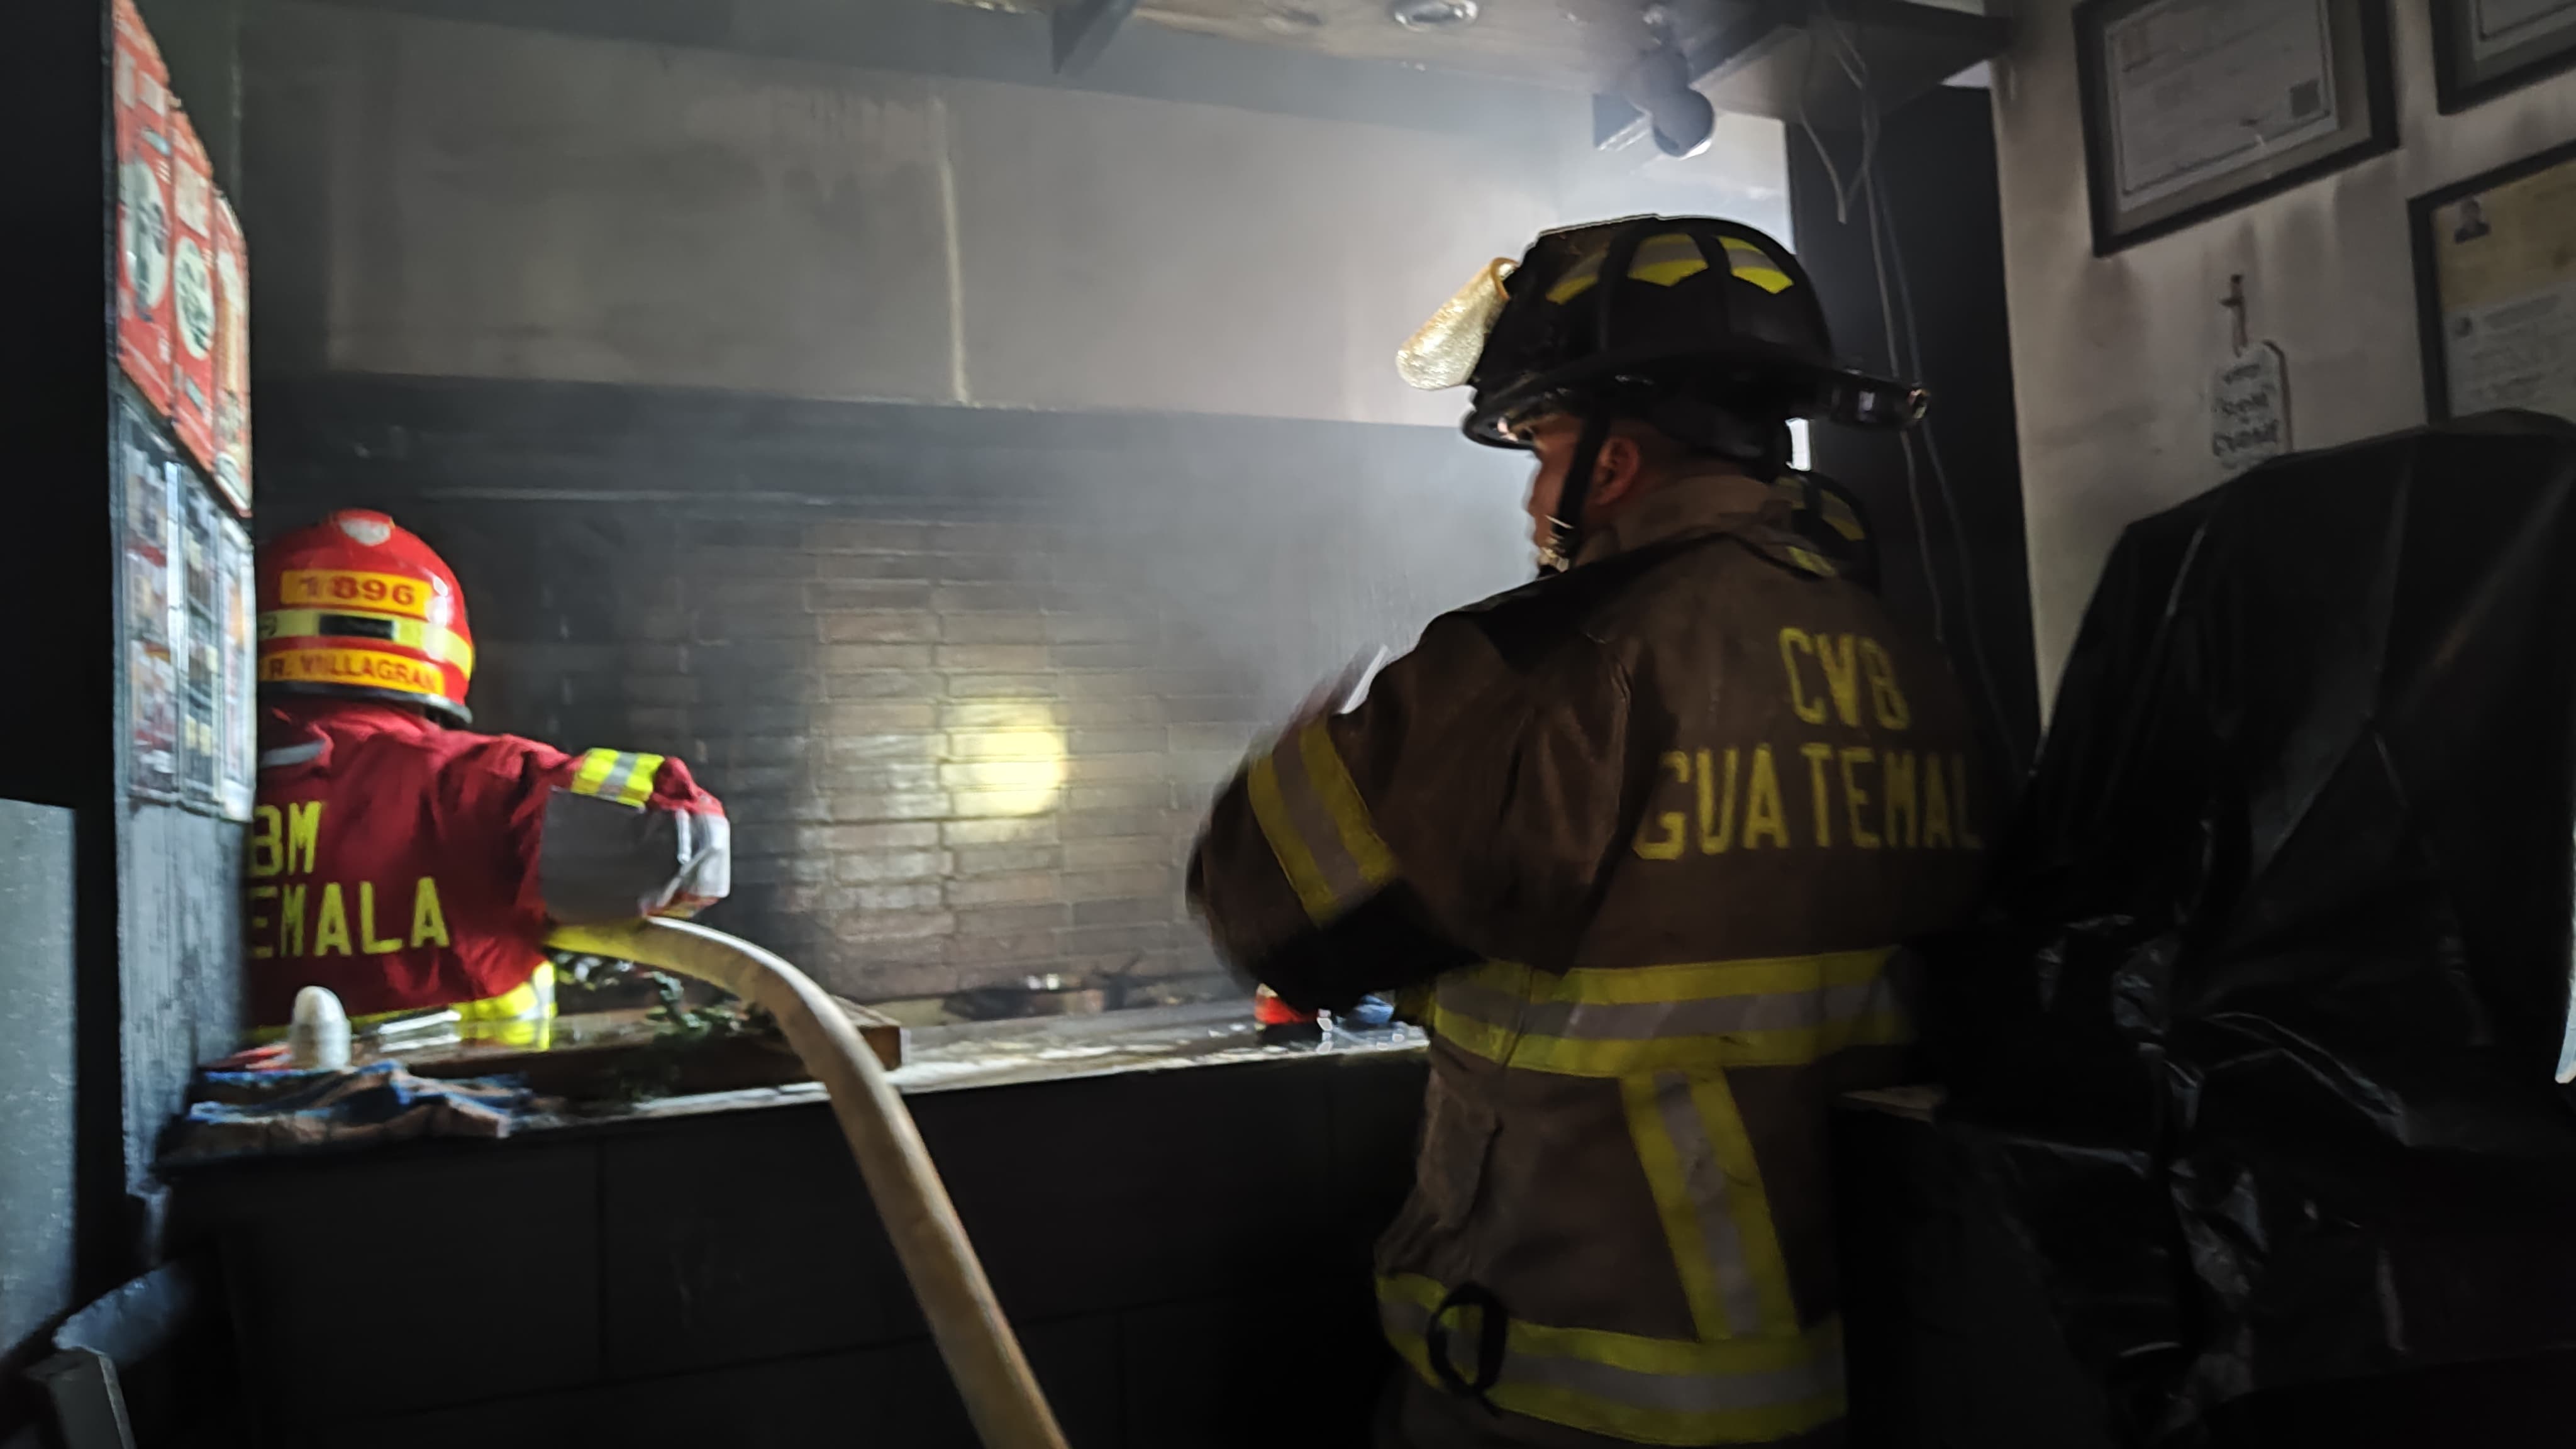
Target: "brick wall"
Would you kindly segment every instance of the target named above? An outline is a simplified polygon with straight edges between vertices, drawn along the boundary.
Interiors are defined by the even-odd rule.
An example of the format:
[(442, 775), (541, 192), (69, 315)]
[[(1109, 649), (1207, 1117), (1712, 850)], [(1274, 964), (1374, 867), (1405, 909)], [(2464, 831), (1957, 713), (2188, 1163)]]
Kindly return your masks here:
[(771, 946), (861, 1000), (930, 998), (1048, 972), (1133, 981), (1132, 1000), (1182, 999), (1227, 989), (1181, 899), (1181, 867), (1208, 797), (1265, 727), (1356, 650), (1407, 645), (1430, 613), (1514, 582), (1524, 570), (1512, 466), (1440, 430), (1223, 419), (1075, 416), (794, 402), (551, 385), (341, 381), (286, 388), (264, 416), (270, 527), (291, 526), (332, 505), (386, 506), (445, 552), (466, 586), (479, 643), (478, 724), (578, 746), (611, 745), (683, 755), (736, 820), (736, 893), (709, 921)]

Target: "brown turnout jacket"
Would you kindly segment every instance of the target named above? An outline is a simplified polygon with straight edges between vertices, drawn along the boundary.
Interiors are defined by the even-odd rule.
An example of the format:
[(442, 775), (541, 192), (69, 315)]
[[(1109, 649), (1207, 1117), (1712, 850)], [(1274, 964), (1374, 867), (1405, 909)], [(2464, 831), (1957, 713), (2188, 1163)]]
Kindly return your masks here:
[(1379, 1298), (1387, 1337), (1425, 1381), (1492, 1408), (1494, 1431), (1534, 1445), (1585, 1437), (1677, 1445), (1781, 1441), (1825, 1428), (1844, 1412), (1825, 1156), (1826, 1114), (1839, 1093), (1893, 1081), (1910, 1028), (1890, 974), (1900, 942), (1952, 923), (1973, 894), (1986, 815), (1965, 709), (1940, 655), (1911, 643), (1880, 603), (1778, 528), (1763, 485), (1733, 477), (1692, 479), (1647, 496), (1589, 543), (1578, 568), (1437, 619), (1352, 712), (1302, 724), (1251, 763), (1218, 799), (1191, 867), (1191, 890), (1222, 952), (1295, 1005), (1331, 1007), (1366, 991), (1428, 986), (1432, 1071), (1415, 1193), (1379, 1245)]

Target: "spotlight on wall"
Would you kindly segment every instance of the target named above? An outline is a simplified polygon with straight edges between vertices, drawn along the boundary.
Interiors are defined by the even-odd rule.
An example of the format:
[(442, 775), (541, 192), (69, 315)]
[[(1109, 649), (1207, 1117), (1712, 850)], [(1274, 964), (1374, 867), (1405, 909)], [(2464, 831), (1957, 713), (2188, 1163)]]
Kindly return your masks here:
[(1051, 706), (1038, 700), (1002, 705), (979, 729), (951, 734), (951, 753), (940, 771), (941, 782), (952, 791), (958, 815), (966, 817), (1020, 817), (1038, 815), (1056, 808), (1067, 775), (1066, 738), (1055, 723)]
[(1474, 23), (1480, 14), (1478, 0), (1392, 0), (1389, 10), (1390, 17), (1403, 28), (1414, 31), (1433, 31), (1462, 29)]
[(1713, 137), (1716, 113), (1713, 103), (1691, 86), (1688, 66), (1681, 47), (1668, 38), (1646, 53), (1621, 82), (1621, 97), (1647, 117), (1656, 145), (1667, 157), (1689, 157), (1706, 150)]

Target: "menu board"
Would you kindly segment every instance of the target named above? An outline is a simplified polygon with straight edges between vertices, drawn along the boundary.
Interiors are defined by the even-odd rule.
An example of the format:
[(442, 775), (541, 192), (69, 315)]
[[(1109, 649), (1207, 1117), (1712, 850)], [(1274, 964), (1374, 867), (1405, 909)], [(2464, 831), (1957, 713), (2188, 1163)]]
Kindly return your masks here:
[(2418, 254), (2430, 257), (2426, 321), (2438, 328), (2438, 345), (2428, 345), (2428, 373), (2439, 378), (2433, 410), (2439, 416), (2458, 417), (2501, 408), (2526, 408), (2576, 421), (2576, 244), (2576, 154), (2518, 168), (2416, 204)]
[(125, 523), (121, 563), (129, 721), (129, 779), (131, 792), (146, 799), (173, 800), (180, 798), (178, 677), (181, 606), (174, 586), (177, 524), (173, 502), (175, 465), (170, 451), (151, 419), (124, 394), (118, 394), (117, 465)]

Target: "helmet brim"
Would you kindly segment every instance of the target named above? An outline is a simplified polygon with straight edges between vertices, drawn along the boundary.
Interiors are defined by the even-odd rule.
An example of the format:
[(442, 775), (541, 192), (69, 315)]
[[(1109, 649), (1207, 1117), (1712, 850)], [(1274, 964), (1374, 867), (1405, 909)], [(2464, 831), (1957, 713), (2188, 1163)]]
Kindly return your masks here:
[(1821, 364), (1789, 348), (1747, 339), (1719, 349), (1629, 350), (1593, 356), (1519, 380), (1476, 403), (1461, 425), (1467, 437), (1484, 445), (1527, 451), (1513, 430), (1523, 421), (1552, 412), (1581, 411), (1583, 395), (1627, 380), (1649, 387), (1678, 368), (1743, 369), (1749, 382), (1778, 388), (1786, 418), (1827, 418), (1865, 427), (1902, 428), (1918, 421), (1929, 398), (1920, 388), (1854, 369)]

